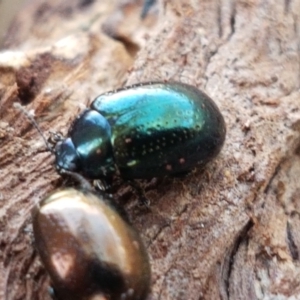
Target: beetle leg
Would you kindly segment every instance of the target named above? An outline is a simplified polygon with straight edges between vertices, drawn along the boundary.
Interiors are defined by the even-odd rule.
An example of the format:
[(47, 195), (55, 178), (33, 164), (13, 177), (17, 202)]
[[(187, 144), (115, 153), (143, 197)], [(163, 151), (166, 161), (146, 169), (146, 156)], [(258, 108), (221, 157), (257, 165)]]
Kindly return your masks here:
[(104, 192), (110, 189), (111, 187), (111, 185), (107, 182), (104, 180), (97, 179), (93, 181), (93, 186), (98, 190)]

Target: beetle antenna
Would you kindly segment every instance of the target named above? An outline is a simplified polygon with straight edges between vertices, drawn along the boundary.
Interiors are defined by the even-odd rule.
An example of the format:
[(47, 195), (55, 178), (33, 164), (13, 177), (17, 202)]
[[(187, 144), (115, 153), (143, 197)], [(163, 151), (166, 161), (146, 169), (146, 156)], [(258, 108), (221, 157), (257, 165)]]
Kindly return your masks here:
[(60, 175), (61, 174), (65, 174), (69, 176), (79, 183), (81, 188), (85, 190), (87, 190), (92, 191), (93, 189), (92, 185), (81, 175), (78, 173), (72, 171), (64, 170), (66, 169), (63, 169), (59, 170)]
[(34, 118), (22, 105), (18, 103), (14, 103), (13, 106), (21, 111), (28, 119), (37, 130), (41, 136), (45, 144), (48, 151), (52, 153), (54, 152), (53, 147), (49, 144), (44, 135), (36, 120)]

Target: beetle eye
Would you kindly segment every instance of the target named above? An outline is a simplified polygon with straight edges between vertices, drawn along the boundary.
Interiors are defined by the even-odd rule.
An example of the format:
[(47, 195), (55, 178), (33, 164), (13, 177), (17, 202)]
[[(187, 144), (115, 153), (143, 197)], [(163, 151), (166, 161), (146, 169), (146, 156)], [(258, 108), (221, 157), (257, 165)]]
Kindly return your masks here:
[(78, 170), (79, 162), (79, 158), (76, 150), (71, 138), (68, 138), (61, 142), (58, 142), (55, 148), (56, 164), (57, 168), (60, 169), (64, 169), (70, 171), (76, 171)]

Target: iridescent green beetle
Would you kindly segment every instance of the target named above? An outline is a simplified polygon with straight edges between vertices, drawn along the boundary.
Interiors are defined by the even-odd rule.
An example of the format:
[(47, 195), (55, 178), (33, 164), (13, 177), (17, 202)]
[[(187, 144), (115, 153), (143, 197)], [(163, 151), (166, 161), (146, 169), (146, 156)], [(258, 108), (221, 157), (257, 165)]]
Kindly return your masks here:
[(82, 113), (75, 121), (69, 132), (68, 138), (57, 143), (55, 150), (57, 169), (78, 172), (88, 178), (108, 180), (118, 173), (123, 179), (143, 179), (185, 173), (198, 166), (202, 167), (219, 153), (225, 140), (226, 129), (223, 117), (213, 100), (200, 90), (193, 86), (177, 82), (150, 82), (135, 85), (103, 94), (99, 96), (92, 102), (91, 107)]

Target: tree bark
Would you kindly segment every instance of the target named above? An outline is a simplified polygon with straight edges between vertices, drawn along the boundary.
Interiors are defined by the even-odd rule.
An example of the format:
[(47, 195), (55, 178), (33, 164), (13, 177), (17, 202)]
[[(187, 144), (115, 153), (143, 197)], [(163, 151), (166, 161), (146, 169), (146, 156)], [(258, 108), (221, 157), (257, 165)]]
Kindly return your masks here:
[(139, 208), (136, 197), (130, 193), (124, 204), (134, 225), (138, 228), (149, 252), (152, 270), (152, 292), (149, 299), (300, 299), (300, 235), (298, 229), (300, 225), (300, 89), (300, 0), (272, 1), (219, 0), (201, 1), (163, 1), (151, 7), (145, 19), (140, 18), (142, 1), (91, 1), (85, 0), (66, 2), (61, 0), (51, 1), (30, 0), (14, 21), (8, 33), (0, 57), (0, 248), (0, 299), (51, 299), (47, 292), (48, 278), (35, 251), (31, 223), (31, 208), (51, 191), (66, 184), (55, 171), (53, 155), (46, 151), (41, 137), (22, 113), (13, 107), (13, 103), (18, 102), (25, 106), (27, 111), (33, 112), (45, 135), (51, 130), (66, 134), (73, 119), (100, 93), (129, 84), (143, 81), (164, 80), (182, 81), (197, 86), (213, 98), (223, 113), (227, 126), (226, 142), (218, 158), (203, 170), (195, 170), (183, 178), (167, 179), (147, 191), (147, 196), (151, 201), (152, 212)]

